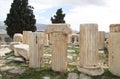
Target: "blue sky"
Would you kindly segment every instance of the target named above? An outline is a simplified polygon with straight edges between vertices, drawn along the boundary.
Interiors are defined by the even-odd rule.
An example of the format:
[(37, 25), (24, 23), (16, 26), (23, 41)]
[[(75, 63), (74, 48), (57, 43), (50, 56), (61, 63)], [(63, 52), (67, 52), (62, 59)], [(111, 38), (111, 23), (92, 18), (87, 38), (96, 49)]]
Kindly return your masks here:
[[(51, 24), (50, 17), (56, 14), (57, 9), (62, 8), (63, 12), (64, 13), (66, 14), (65, 19), (66, 23), (71, 25), (71, 27), (74, 31), (75, 30), (79, 31), (80, 25), (80, 24), (87, 23), (97, 23), (99, 27), (99, 31), (104, 31), (108, 32), (109, 30), (109, 25), (111, 24), (120, 23), (120, 0), (29, 0), (29, 5), (33, 6), (34, 8), (34, 12), (37, 22), (37, 23), (46, 24)], [(7, 13), (9, 13), (9, 11), (11, 4), (14, 1), (12, 0), (0, 0), (0, 21), (4, 21), (6, 18)]]
[(69, 5), (63, 5), (65, 6), (61, 5), (55, 5), (55, 6), (42, 10), (35, 10), (34, 13), (36, 16), (36, 18), (39, 17), (38, 19), (40, 20), (37, 20), (37, 23), (41, 23), (41, 21), (40, 17), (43, 18), (48, 18), (47, 22), (48, 21), (50, 21), (45, 23), (51, 23), (50, 18), (54, 16), (55, 14), (56, 16), (56, 13), (57, 9), (62, 8), (63, 12), (63, 14), (64, 14), (68, 15), (66, 14), (70, 13), (70, 9), (74, 7), (75, 6)]

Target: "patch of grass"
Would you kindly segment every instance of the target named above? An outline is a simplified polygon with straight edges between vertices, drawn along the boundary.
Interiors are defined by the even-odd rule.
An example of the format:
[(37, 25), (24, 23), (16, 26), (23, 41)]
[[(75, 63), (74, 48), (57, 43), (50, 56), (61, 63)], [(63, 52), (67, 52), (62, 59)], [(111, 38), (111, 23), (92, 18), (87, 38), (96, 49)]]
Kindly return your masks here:
[(120, 77), (113, 75), (108, 69), (104, 69), (104, 76), (111, 77), (109, 78), (116, 79), (120, 79)]
[(107, 58), (108, 58), (108, 53), (109, 55), (108, 48), (106, 46), (104, 49), (104, 52)]
[(28, 68), (24, 73), (20, 74), (13, 74), (8, 72), (4, 72), (3, 74), (3, 78), (1, 79), (43, 79), (43, 77), (48, 76), (46, 77), (50, 77), (50, 79), (57, 79), (55, 78), (60, 79), (66, 79), (66, 73), (55, 72), (52, 70), (51, 69), (51, 68), (46, 67), (43, 67), (39, 68)]
[(11, 60), (13, 61), (6, 62), (5, 65), (10, 66), (14, 66), (21, 67), (19, 66), (25, 67), (29, 65), (20, 61)]
[[(22, 79), (43, 79), (44, 76), (51, 77), (51, 79), (56, 79), (54, 78), (58, 76), (60, 77), (58, 78), (60, 79), (67, 79), (63, 77), (65, 76), (61, 74), (62, 73), (52, 71), (51, 68), (47, 68), (43, 67), (44, 68), (29, 68), (29, 69), (24, 72), (26, 73), (21, 74), (19, 78)], [(59, 76), (59, 75), (60, 75), (61, 76)]]
[(2, 75), (2, 79), (19, 79), (19, 74), (8, 73), (10, 72), (7, 71), (5, 71), (1, 73)]
[(76, 65), (68, 65), (68, 71), (65, 73), (69, 73), (73, 72), (79, 74), (81, 73), (79, 72)]
[[(114, 75), (106, 68), (105, 70), (104, 68), (104, 72), (103, 75), (99, 76), (92, 76), (92, 79), (116, 79), (120, 79), (120, 77)], [(102, 77), (103, 77), (104, 78), (102, 78)]]
[(6, 58), (13, 56), (14, 56), (14, 51), (9, 52), (11, 53), (6, 53)]

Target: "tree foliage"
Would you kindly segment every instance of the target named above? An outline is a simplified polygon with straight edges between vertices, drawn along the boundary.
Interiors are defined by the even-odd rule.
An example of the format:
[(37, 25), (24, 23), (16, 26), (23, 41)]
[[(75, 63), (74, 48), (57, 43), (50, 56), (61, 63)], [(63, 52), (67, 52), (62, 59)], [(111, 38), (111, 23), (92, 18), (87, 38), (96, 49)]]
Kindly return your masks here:
[(32, 32), (36, 31), (36, 26), (35, 25), (36, 21), (35, 16), (33, 13), (33, 9), (35, 9), (33, 7), (28, 5), (28, 0), (14, 0), (12, 4), (11, 5), (10, 13), (7, 14), (7, 17), (5, 21), (4, 22), (7, 26), (6, 30), (8, 35), (12, 38), (13, 38), (14, 34), (17, 33), (22, 33), (24, 31), (34, 31)]
[(61, 8), (57, 10), (56, 15), (53, 16), (55, 17), (51, 17), (51, 21), (53, 24), (56, 23), (65, 23), (64, 16), (65, 18), (65, 14), (61, 13), (63, 12), (62, 9), (63, 8)]

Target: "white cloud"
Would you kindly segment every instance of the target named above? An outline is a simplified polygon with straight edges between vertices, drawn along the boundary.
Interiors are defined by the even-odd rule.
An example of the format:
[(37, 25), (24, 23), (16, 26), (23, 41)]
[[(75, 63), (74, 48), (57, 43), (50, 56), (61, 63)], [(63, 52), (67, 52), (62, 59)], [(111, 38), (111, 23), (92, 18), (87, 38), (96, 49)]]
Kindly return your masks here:
[(0, 21), (2, 21), (6, 19), (6, 15), (9, 11), (10, 5), (11, 7), (11, 0), (0, 0)]
[(49, 19), (44, 17), (40, 17), (37, 19), (37, 23), (43, 24), (47, 24), (50, 23)]
[[(54, 7), (56, 5), (63, 5), (63, 6), (67, 4), (69, 4), (73, 6), (76, 6), (70, 10), (68, 14), (67, 12), (66, 15), (65, 19), (67, 23), (71, 24), (72, 29), (80, 31), (79, 30), (79, 28), (80, 24), (85, 23), (98, 23), (99, 27), (99, 30), (108, 31), (109, 31), (109, 25), (113, 23), (120, 23), (120, 8), (119, 10), (120, 4), (119, 6), (120, 0), (75, 0), (77, 1), (73, 0), (29, 0), (29, 5), (31, 5), (35, 8), (34, 11), (37, 21), (37, 22), (45, 24), (50, 23), (50, 20), (44, 16), (39, 15), (40, 13), (45, 12), (46, 9)], [(10, 7), (10, 6), (13, 0), (0, 0), (0, 20), (5, 20), (7, 12), (8, 14)], [(55, 14), (54, 12), (53, 14)]]
[(108, 32), (109, 30), (109, 25), (113, 23), (120, 23), (120, 8), (119, 10), (120, 5), (118, 5), (120, 1), (116, 0), (115, 1), (119, 1), (118, 2), (114, 2), (114, 1), (115, 0), (111, 0), (106, 6), (99, 6), (91, 5), (83, 7), (78, 6), (72, 9), (71, 12), (72, 13), (67, 14), (66, 17), (67, 22), (70, 23), (72, 28), (79, 31), (80, 24), (85, 23), (97, 23), (99, 26), (99, 30), (106, 31)]
[(66, 4), (79, 5), (86, 5), (90, 4), (99, 5), (103, 5), (104, 4), (104, 0), (30, 0), (31, 2), (35, 2), (41, 4), (50, 4), (55, 5), (62, 4)]
[(38, 10), (42, 10), (53, 7), (53, 5), (48, 4), (50, 5), (40, 4), (40, 2), (35, 2), (31, 1), (33, 2), (29, 2), (29, 6), (30, 5), (34, 7), (34, 9)]

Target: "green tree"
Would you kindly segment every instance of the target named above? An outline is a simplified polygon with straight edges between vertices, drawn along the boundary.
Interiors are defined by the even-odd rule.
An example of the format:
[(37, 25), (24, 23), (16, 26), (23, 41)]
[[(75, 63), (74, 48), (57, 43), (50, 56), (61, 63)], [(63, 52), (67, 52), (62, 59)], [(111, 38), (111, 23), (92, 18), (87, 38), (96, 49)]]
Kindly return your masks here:
[(65, 18), (65, 14), (62, 14), (63, 10), (62, 12), (62, 8), (61, 8), (57, 10), (56, 15), (54, 15), (54, 17), (55, 18), (51, 17), (51, 21), (53, 24), (56, 23), (65, 23), (64, 16)]
[(6, 30), (8, 35), (12, 38), (13, 38), (14, 34), (17, 33), (22, 33), (24, 31), (34, 31), (32, 32), (36, 31), (36, 26), (35, 25), (36, 21), (35, 16), (33, 13), (33, 9), (35, 9), (33, 7), (28, 5), (28, 0), (14, 0), (12, 4), (11, 5), (10, 13), (7, 14), (7, 17), (5, 21), (4, 22), (6, 26), (7, 24), (7, 26)]

